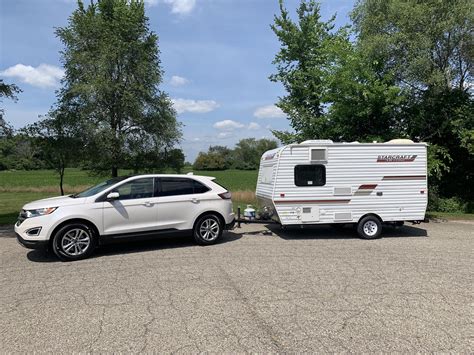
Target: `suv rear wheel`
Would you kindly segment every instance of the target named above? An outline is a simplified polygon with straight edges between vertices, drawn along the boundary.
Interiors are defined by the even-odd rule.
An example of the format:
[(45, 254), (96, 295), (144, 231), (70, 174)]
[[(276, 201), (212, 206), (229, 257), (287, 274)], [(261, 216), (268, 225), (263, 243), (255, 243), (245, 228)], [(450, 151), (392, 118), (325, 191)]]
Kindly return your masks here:
[(207, 245), (214, 244), (221, 236), (223, 232), (223, 228), (219, 219), (216, 215), (212, 214), (208, 214), (203, 216), (202, 216), (196, 221), (193, 232), (193, 235), (197, 243), (201, 245)]
[(96, 246), (96, 239), (92, 230), (87, 225), (80, 223), (71, 223), (63, 227), (58, 231), (56, 233), (53, 239), (52, 248), (55, 254), (63, 261), (72, 261), (86, 258), (92, 254)]

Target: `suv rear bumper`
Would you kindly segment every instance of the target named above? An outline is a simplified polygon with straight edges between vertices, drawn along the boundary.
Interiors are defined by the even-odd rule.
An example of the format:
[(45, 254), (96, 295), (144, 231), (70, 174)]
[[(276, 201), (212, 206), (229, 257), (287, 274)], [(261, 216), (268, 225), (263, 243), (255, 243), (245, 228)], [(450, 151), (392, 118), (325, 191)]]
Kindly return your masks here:
[(226, 224), (224, 229), (226, 230), (230, 230), (234, 229), (235, 224), (236, 222), (235, 217), (230, 223)]
[(30, 249), (46, 249), (48, 245), (48, 240), (26, 240), (21, 237), (18, 233), (15, 233), (17, 238), (17, 241), (24, 247)]

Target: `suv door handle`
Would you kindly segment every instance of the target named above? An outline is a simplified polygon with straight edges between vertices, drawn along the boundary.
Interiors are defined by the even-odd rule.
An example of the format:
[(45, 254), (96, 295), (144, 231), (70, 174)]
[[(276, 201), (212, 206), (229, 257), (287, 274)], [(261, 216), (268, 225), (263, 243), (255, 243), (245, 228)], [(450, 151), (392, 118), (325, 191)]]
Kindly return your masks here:
[(146, 207), (150, 207), (153, 206), (153, 203), (149, 201), (145, 201), (147, 202), (144, 202), (144, 204)]
[(199, 200), (196, 198), (192, 198), (191, 201), (193, 203), (199, 203)]

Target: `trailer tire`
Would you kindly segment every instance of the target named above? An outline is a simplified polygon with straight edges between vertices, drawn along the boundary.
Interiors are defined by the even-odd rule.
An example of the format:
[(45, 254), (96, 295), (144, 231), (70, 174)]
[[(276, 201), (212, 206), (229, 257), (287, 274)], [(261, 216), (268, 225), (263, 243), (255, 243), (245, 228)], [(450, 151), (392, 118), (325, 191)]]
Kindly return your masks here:
[(382, 230), (382, 224), (380, 220), (376, 216), (370, 215), (365, 217), (360, 220), (357, 226), (357, 231), (360, 237), (364, 239), (376, 239), (380, 237)]

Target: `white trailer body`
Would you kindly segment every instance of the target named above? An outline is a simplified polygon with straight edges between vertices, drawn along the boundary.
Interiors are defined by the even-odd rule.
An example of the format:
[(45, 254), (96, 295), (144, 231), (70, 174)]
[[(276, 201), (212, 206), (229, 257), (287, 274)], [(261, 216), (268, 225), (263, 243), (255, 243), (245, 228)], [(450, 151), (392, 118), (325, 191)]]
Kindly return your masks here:
[(306, 141), (302, 143), (284, 146), (264, 153), (261, 159), (256, 192), (259, 204), (275, 219), (283, 225), (300, 225), (346, 223), (357, 223), (366, 215), (374, 215), (382, 222), (421, 221), (425, 219), (428, 198), (427, 183), (427, 148), (425, 143), (414, 143), (408, 140), (396, 140), (385, 143), (334, 143), (330, 141)]

